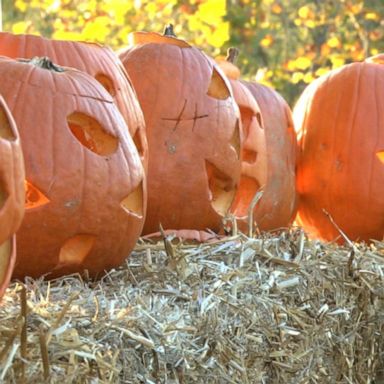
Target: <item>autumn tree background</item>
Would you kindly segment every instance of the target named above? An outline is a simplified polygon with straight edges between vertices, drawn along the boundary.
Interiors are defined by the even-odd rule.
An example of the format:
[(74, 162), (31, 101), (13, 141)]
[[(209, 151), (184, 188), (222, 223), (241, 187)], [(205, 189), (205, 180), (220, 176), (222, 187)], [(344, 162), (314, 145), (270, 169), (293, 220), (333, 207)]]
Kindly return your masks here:
[(59, 39), (86, 40), (108, 45), (115, 49), (127, 45), (129, 33), (136, 30), (161, 31), (166, 23), (173, 22), (177, 36), (187, 40), (212, 56), (224, 55), (228, 47), (237, 46), (241, 52), (237, 63), (245, 79), (255, 79), (276, 88), (292, 106), (305, 86), (315, 78), (334, 68), (384, 51), (384, 1), (370, 0), (188, 0), (3, 0), (3, 30), (15, 33), (31, 33)]

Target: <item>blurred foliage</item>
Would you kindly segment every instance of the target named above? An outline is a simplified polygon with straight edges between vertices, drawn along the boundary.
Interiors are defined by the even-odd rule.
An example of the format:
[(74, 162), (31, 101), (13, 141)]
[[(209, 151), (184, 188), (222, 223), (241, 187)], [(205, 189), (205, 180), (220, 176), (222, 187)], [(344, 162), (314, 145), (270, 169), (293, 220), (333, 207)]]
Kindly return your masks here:
[(3, 26), (5, 31), (16, 33), (32, 33), (54, 38), (94, 41), (109, 45), (115, 49), (128, 44), (127, 35), (132, 31), (141, 30), (162, 31), (165, 23), (173, 22), (176, 34), (202, 49), (211, 56), (224, 55), (228, 47), (237, 46), (241, 52), (238, 62), (244, 78), (257, 80), (274, 87), (293, 105), (303, 88), (315, 78), (332, 69), (353, 61), (358, 61), (384, 50), (384, 1), (368, 0), (182, 0), (3, 0)]

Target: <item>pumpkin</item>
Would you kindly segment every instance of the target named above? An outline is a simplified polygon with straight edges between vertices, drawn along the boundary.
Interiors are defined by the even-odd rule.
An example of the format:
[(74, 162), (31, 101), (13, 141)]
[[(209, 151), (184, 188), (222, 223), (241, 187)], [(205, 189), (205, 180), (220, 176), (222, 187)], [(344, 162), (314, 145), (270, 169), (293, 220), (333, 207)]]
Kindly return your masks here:
[(19, 136), (15, 122), (3, 98), (0, 95), (0, 300), (11, 278), (16, 256), (16, 239), (15, 234), (21, 223), (24, 213), (24, 201), (25, 197), (24, 184), (24, 166), (22, 153)]
[(72, 67), (88, 73), (101, 83), (111, 95), (113, 99), (123, 116), (126, 122), (130, 133), (138, 150), (145, 168), (147, 167), (148, 155), (148, 150), (145, 132), (145, 127), (144, 118), (135, 93), (125, 70), (117, 56), (110, 48), (93, 43), (53, 40), (33, 35), (19, 35), (3, 32), (0, 35), (0, 55), (16, 58), (48, 57), (54, 62), (62, 66)]
[[(235, 92), (235, 98), (239, 105), (242, 116), (244, 131), (242, 175), (239, 192), (233, 207), (234, 214), (240, 219), (239, 226), (243, 231), (248, 223), (246, 218), (252, 201), (257, 191), (261, 188), (263, 192), (260, 199), (254, 201), (253, 218), (259, 230), (270, 231), (275, 230), (289, 225), (295, 217), (297, 204), (295, 180), (296, 152), (297, 143), (289, 106), (277, 92), (270, 88), (255, 82), (248, 82), (240, 79), (240, 71), (234, 62), (238, 54), (237, 48), (230, 48), (226, 60), (216, 60), (230, 80)], [(251, 99), (257, 106), (257, 111), (252, 114), (251, 109), (247, 109), (243, 99), (246, 91), (247, 99)], [(250, 120), (251, 115), (253, 128), (247, 128)], [(238, 94), (240, 89), (242, 97)]]
[(173, 36), (147, 32), (135, 32), (130, 35), (132, 44), (118, 53), (132, 81), (145, 117), (149, 150), (148, 185), (148, 210), (143, 234), (158, 232), (160, 223), (166, 229), (220, 230), (222, 226), (222, 217), (227, 214), (234, 198), (240, 176), (240, 147), (239, 112), (232, 96), (229, 84), (213, 61), (200, 51), (186, 42)]
[(56, 66), (47, 58), (37, 58), (21, 62), (5, 57), (0, 57), (0, 91), (6, 100), (18, 126), (24, 154), (26, 171), (26, 207), (25, 217), (18, 233), (18, 253), (14, 276), (20, 278), (28, 275), (34, 277), (49, 273), (49, 277), (87, 270), (91, 276), (95, 276), (107, 269), (120, 265), (129, 254), (139, 237), (144, 221), (146, 194), (144, 170), (137, 151), (127, 129), (124, 119), (114, 104), (111, 96), (94, 78), (83, 72), (69, 68)]
[(384, 234), (384, 102), (384, 54), (361, 62), (353, 63), (331, 71), (311, 83), (303, 92), (294, 109), (294, 118), (297, 129), (301, 151), (298, 167), (297, 182), (300, 199), (297, 221), (314, 237), (329, 241), (337, 239), (341, 244), (344, 240), (341, 231), (350, 239), (366, 241), (373, 239), (382, 239)]

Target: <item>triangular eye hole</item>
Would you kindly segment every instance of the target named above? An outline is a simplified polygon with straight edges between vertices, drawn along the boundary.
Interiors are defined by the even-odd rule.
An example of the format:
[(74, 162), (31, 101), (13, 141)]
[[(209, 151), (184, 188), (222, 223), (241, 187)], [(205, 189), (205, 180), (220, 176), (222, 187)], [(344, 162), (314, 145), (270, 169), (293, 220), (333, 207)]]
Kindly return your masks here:
[(3, 107), (0, 104), (0, 139), (4, 139), (7, 140), (12, 141), (16, 140), (16, 136), (14, 131), (13, 130), (9, 120), (9, 117)]
[(24, 181), (25, 187), (25, 209), (30, 209), (39, 207), (48, 204), (50, 201), (38, 188), (28, 181), (26, 180)]
[(8, 194), (4, 185), (3, 184), (2, 180), (0, 178), (0, 210), (1, 210), (5, 203), (9, 195)]
[(381, 162), (384, 163), (384, 151), (380, 151), (376, 153), (376, 155)]
[(138, 218), (142, 218), (143, 216), (143, 186), (141, 182), (140, 185), (126, 197), (122, 200), (120, 204), (123, 209), (130, 214)]
[(208, 88), (207, 95), (217, 99), (225, 100), (230, 96), (230, 92), (223, 78), (215, 68), (213, 68), (213, 70), (211, 80)]

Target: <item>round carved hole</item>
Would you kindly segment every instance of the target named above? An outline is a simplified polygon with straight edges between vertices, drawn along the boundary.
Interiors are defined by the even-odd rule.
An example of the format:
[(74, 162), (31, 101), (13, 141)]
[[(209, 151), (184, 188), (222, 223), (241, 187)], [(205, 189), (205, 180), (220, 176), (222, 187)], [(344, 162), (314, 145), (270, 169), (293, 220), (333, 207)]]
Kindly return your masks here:
[(106, 131), (97, 120), (81, 112), (74, 112), (67, 117), (68, 126), (75, 137), (81, 144), (96, 154), (103, 156), (111, 155), (117, 150), (119, 142), (117, 138)]
[(95, 79), (107, 90), (109, 94), (113, 97), (116, 95), (116, 91), (113, 80), (108, 76), (100, 73), (95, 76)]

